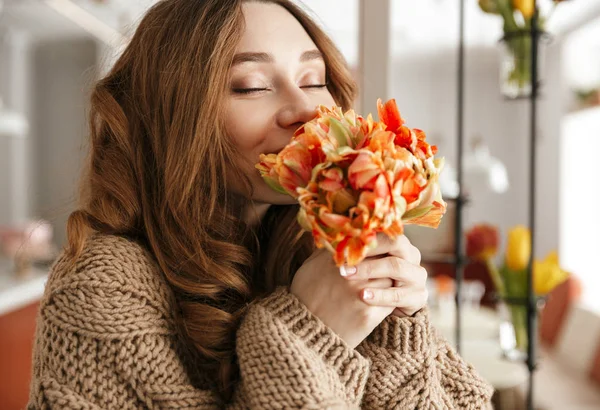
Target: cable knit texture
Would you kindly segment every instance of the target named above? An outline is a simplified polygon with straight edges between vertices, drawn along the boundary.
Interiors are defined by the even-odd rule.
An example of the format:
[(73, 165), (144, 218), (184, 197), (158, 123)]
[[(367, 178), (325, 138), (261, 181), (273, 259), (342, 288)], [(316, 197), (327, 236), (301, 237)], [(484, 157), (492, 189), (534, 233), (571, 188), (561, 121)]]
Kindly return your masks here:
[(237, 332), (236, 346), (241, 378), (231, 403), (221, 403), (215, 393), (212, 375), (204, 375), (203, 385), (193, 385), (186, 371), (184, 350), (175, 328), (176, 301), (150, 253), (137, 243), (121, 237), (97, 234), (88, 239), (84, 252), (73, 267), (69, 267), (63, 255), (53, 265), (39, 311), (34, 351), (33, 372), (28, 409), (225, 409), (443, 409), (477, 409), (487, 407), (492, 390), (446, 343), (434, 334), (427, 321), (427, 312), (423, 311), (413, 318), (388, 317), (357, 349), (352, 349), (283, 286), (267, 297), (252, 303)]
[(437, 335), (428, 322), (427, 309), (423, 309), (411, 318), (388, 317), (355, 349), (364, 356), (372, 360), (371, 368), (362, 408), (369, 409), (478, 409), (491, 408), (490, 402), (493, 390), (476, 372), (473, 367), (464, 362), (456, 353), (446, 340)]

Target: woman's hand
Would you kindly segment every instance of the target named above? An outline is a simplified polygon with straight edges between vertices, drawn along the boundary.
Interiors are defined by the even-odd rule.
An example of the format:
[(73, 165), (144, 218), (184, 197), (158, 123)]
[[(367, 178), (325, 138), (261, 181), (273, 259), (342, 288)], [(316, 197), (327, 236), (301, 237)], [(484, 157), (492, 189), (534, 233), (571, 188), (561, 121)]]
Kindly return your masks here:
[[(364, 302), (373, 306), (379, 306), (394, 307), (393, 314), (400, 317), (411, 316), (423, 308), (427, 304), (428, 294), (426, 286), (427, 274), (426, 270), (420, 266), (421, 255), (418, 249), (412, 245), (406, 236), (402, 235), (394, 241), (390, 240), (386, 235), (378, 235), (378, 246), (368, 254), (367, 258), (355, 267), (342, 267), (341, 271), (348, 274), (345, 278), (349, 281), (368, 281), (361, 295)], [(385, 288), (371, 286), (372, 281), (386, 278), (392, 279), (392, 286)], [(372, 298), (367, 297), (372, 294)]]
[(392, 279), (385, 277), (367, 280), (348, 280), (340, 275), (340, 269), (335, 265), (331, 253), (323, 248), (316, 251), (309, 257), (295, 274), (289, 291), (296, 296), (311, 312), (336, 333), (352, 348), (356, 347), (387, 317), (393, 312), (394, 306), (380, 306), (364, 303), (362, 299), (362, 293), (365, 287), (383, 289), (390, 288), (393, 284)]

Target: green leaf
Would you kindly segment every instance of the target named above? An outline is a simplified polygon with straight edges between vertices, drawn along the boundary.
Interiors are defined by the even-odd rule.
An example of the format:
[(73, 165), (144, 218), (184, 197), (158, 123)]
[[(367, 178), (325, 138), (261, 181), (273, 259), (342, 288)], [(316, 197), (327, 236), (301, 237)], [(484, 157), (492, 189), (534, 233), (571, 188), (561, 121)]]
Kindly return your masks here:
[(503, 277), (506, 291), (506, 296), (511, 297), (518, 298), (525, 297), (527, 293), (527, 274), (526, 270), (519, 270), (517, 271), (509, 269), (505, 264), (500, 271)]
[(264, 180), (270, 188), (277, 192), (289, 195), (289, 194), (281, 185), (271, 178), (266, 177), (268, 178), (263, 178)]
[(310, 232), (312, 231), (312, 227), (309, 221), (308, 220), (305, 209), (301, 208), (297, 215), (297, 220), (299, 224), (305, 231)]
[(350, 141), (350, 134), (347, 128), (339, 121), (331, 117), (330, 122), (330, 131), (336, 139), (340, 147), (348, 146)]
[(402, 219), (408, 221), (412, 219), (420, 217), (428, 213), (433, 207), (432, 206), (428, 206), (426, 207), (418, 207), (406, 212), (403, 216)]

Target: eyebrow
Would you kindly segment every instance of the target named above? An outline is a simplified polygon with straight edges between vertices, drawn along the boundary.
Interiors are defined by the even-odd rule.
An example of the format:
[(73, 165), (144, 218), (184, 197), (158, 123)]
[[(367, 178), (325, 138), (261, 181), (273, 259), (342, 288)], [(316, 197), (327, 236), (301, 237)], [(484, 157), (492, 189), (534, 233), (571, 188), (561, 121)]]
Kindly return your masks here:
[[(274, 59), (272, 55), (267, 53), (261, 52), (243, 52), (235, 55), (233, 59), (232, 66), (233, 66), (247, 62), (268, 63), (273, 63)], [(313, 50), (305, 51), (300, 57), (299, 62), (306, 62), (319, 59), (323, 60), (323, 55), (319, 50), (315, 49)]]

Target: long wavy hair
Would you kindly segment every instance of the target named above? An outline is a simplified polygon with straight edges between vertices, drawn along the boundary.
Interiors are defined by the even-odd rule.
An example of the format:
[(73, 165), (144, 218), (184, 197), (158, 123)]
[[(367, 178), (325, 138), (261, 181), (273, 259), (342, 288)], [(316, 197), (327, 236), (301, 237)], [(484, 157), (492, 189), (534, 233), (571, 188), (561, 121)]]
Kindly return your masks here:
[[(92, 91), (89, 123), (91, 135), (89, 157), (81, 180), (80, 203), (67, 222), (67, 253), (74, 261), (84, 249), (86, 238), (93, 232), (124, 236), (141, 242), (154, 256), (178, 303), (179, 330), (191, 354), (189, 368), (205, 374), (217, 375), (217, 390), (222, 399), (229, 402), (239, 375), (235, 352), (235, 335), (249, 302), (281, 285), (289, 285), (295, 272), (313, 250), (312, 240), (296, 223), (297, 206), (271, 206), (258, 227), (251, 228), (241, 219), (241, 211), (251, 205), (251, 194), (234, 196), (228, 189), (226, 174), (248, 180), (235, 166), (236, 148), (225, 131), (224, 102), (229, 89), (228, 73), (244, 24), (241, 5), (245, 0), (165, 0), (154, 5), (142, 19), (129, 44), (107, 75), (96, 83)], [(290, 0), (259, 0), (281, 5), (299, 21), (324, 56), (329, 90), (337, 103), (347, 110), (355, 99), (356, 87), (343, 58), (333, 43), (311, 18)]]

